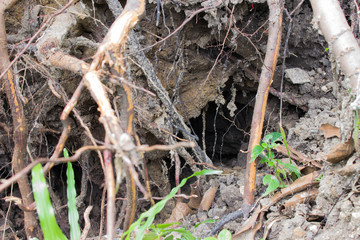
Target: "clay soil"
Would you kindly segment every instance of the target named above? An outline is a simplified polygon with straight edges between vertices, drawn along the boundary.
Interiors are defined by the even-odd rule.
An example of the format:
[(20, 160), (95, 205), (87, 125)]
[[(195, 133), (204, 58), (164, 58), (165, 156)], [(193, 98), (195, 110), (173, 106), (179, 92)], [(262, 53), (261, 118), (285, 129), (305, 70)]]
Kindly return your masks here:
[[(266, 1), (234, 0), (223, 1), (218, 7), (202, 11), (185, 24), (180, 30), (159, 44), (149, 47), (156, 42), (162, 40), (176, 29), (197, 10), (205, 7), (208, 1), (148, 0), (146, 7), (146, 13), (133, 30), (169, 97), (191, 131), (186, 133), (171, 113), (167, 112), (160, 99), (141, 90), (133, 90), (135, 102), (135, 128), (142, 144), (168, 144), (169, 134), (164, 129), (172, 129), (175, 136), (183, 139), (186, 135), (196, 141), (215, 167), (222, 170), (223, 174), (192, 179), (182, 190), (183, 194), (191, 194), (191, 186), (197, 185), (197, 193), (202, 194), (212, 187), (218, 187), (209, 211), (195, 210), (190, 214), (181, 218), (182, 224), (192, 230), (196, 237), (203, 238), (211, 233), (214, 223), (205, 223), (194, 229), (195, 225), (209, 219), (219, 219), (241, 208), (243, 203), (248, 141), (256, 93), (267, 43), (269, 10)], [(273, 205), (265, 214), (263, 225), (255, 235), (255, 239), (261, 239), (266, 234), (268, 239), (360, 239), (360, 202), (358, 173), (342, 174), (338, 170), (357, 161), (357, 153), (352, 152), (333, 163), (327, 161), (330, 152), (339, 144), (347, 141), (351, 135), (354, 115), (348, 106), (351, 100), (347, 81), (338, 68), (327, 43), (317, 29), (311, 23), (313, 15), (310, 2), (306, 0), (289, 16), (284, 13), (282, 43), (265, 117), (264, 135), (279, 130), (280, 113), (289, 146), (310, 159), (308, 164), (294, 159), (304, 175), (317, 170), (322, 177), (318, 186), (310, 187), (303, 192), (319, 189), (317, 195), (297, 203), (289, 208), (283, 209), (286, 198)], [(21, 88), (19, 93), (24, 102), (24, 108), (28, 130), (27, 145), (33, 157), (50, 157), (59, 139), (63, 126), (59, 118), (66, 103), (55, 95), (53, 87), (70, 98), (83, 76), (52, 66), (39, 56), (35, 47), (27, 50), (13, 67)], [(61, 50), (89, 63), (110, 26), (115, 19), (104, 0), (83, 0), (78, 3), (84, 14), (75, 14), (77, 21), (66, 34), (61, 46)], [(87, 206), (92, 205), (93, 209), (90, 215), (91, 225), (88, 238), (96, 238), (105, 228), (101, 223), (107, 215), (101, 210), (104, 185), (104, 174), (97, 152), (89, 152), (82, 155), (74, 165), (76, 185), (79, 201), (80, 226), (84, 226), (83, 214)], [(7, 39), (11, 60), (24, 46), (23, 41), (32, 36), (43, 23), (45, 18), (66, 1), (22, 0), (6, 12)], [(154, 151), (145, 154), (152, 196), (165, 197), (176, 184), (174, 153), (167, 151)], [(15, 183), (0, 194), (0, 236), (4, 239), (25, 239), (23, 211), (13, 203), (4, 200), (9, 196), (22, 197)], [(0, 90), (0, 179), (6, 179), (12, 175), (11, 160), (13, 149), (11, 112), (4, 91)], [(66, 203), (66, 164), (59, 164), (52, 168), (47, 177), (50, 193), (60, 227), (65, 233), (69, 233)], [(104, 143), (104, 129), (99, 120), (97, 105), (88, 92), (84, 90), (75, 108), (99, 144)], [(70, 114), (71, 133), (64, 146), (72, 153), (84, 145), (92, 144), (75, 115)], [(146, 79), (145, 75), (128, 50), (127, 55), (128, 75), (134, 85), (153, 92)], [(359, 37), (359, 22), (353, 1), (339, 1), (355, 36)], [(118, 191), (115, 209), (118, 229), (122, 228), (126, 187), (123, 183)], [(204, 169), (206, 165), (190, 165), (188, 160), (180, 156), (181, 168), (180, 178), (187, 177), (197, 170)], [(261, 178), (270, 171), (265, 165), (259, 164), (255, 200), (266, 191)], [(176, 205), (176, 199), (170, 201), (156, 219), (157, 224), (166, 221)], [(228, 223), (223, 227), (235, 234), (247, 219), (240, 218)], [(150, 202), (142, 199), (140, 193), (137, 210), (137, 217), (151, 206)], [(118, 98), (112, 84), (103, 79), (114, 107)], [(295, 0), (284, 3), (289, 14), (301, 1)], [(280, 110), (280, 88), (283, 74), (283, 103)], [(205, 159), (197, 159), (195, 154), (189, 150), (196, 163), (205, 163)], [(276, 152), (278, 158), (287, 158), (286, 154)], [(288, 43), (284, 57), (285, 39)], [(261, 203), (266, 204), (267, 198), (262, 198)]]

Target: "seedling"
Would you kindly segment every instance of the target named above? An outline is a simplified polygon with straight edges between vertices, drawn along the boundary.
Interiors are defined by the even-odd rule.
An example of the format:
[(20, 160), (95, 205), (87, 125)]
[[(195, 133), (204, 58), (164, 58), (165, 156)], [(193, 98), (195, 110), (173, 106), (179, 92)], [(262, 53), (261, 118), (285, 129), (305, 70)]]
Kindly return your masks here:
[[(32, 172), (32, 184), (34, 196), (41, 228), (43, 232), (44, 239), (51, 240), (67, 240), (67, 238), (62, 231), (57, 223), (54, 213), (55, 212), (52, 206), (45, 178), (43, 172), (41, 164), (38, 164), (33, 167)], [(79, 216), (78, 212), (76, 208), (76, 194), (74, 173), (71, 162), (68, 162), (67, 173), (67, 187), (68, 209), (69, 207), (68, 215), (70, 227), (70, 232), (71, 240), (76, 240), (80, 239), (81, 233), (79, 223), (78, 225)], [(68, 158), (69, 156), (67, 149), (64, 149), (63, 153), (65, 158)]]
[(263, 196), (267, 195), (279, 188), (283, 188), (288, 186), (284, 182), (287, 178), (288, 173), (293, 174), (298, 178), (299, 178), (301, 174), (294, 164), (293, 165), (290, 158), (290, 163), (285, 163), (277, 158), (276, 160), (273, 150), (278, 146), (280, 142), (284, 142), (286, 146), (287, 145), (286, 141), (283, 137), (281, 133), (274, 132), (265, 136), (260, 143), (260, 145), (256, 145), (253, 149), (251, 153), (251, 162), (254, 161), (258, 157), (260, 157), (260, 163), (265, 163), (272, 170), (273, 174), (266, 175), (263, 179), (263, 184), (268, 186)]
[[(189, 179), (196, 176), (218, 174), (222, 171), (214, 170), (203, 170), (199, 172), (196, 172), (190, 176), (182, 180), (179, 185), (173, 188), (169, 194), (162, 200), (158, 202), (147, 211), (141, 214), (137, 221), (135, 221), (123, 235), (121, 238), (123, 240), (129, 240), (131, 237), (131, 233), (136, 231), (136, 235), (135, 240), (142, 240), (144, 239), (149, 240), (153, 240), (163, 238), (167, 240), (171, 240), (174, 239), (171, 233), (175, 232), (180, 234), (182, 238), (179, 239), (193, 240), (197, 240), (190, 231), (185, 228), (181, 228), (175, 229), (171, 228), (171, 226), (180, 224), (179, 223), (159, 224), (155, 226), (153, 223), (156, 215), (163, 209), (165, 205), (178, 191), (187, 181)], [(224, 232), (225, 237), (217, 239), (231, 240), (231, 238), (225, 238), (227, 236), (228, 236), (227, 232)], [(149, 233), (148, 230), (152, 230)]]

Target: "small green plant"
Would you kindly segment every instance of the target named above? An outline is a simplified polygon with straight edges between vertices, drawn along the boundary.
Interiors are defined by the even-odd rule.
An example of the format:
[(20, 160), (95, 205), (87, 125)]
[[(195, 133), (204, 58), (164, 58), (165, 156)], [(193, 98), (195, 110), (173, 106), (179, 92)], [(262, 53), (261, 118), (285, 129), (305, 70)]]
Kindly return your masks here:
[(315, 178), (315, 181), (320, 182), (322, 179), (324, 175), (322, 173), (319, 177)]
[[(162, 224), (154, 225), (152, 224), (149, 230), (151, 231), (151, 232), (144, 235), (143, 240), (153, 240), (158, 239), (173, 240), (174, 238), (173, 233), (177, 233), (181, 235), (181, 238), (177, 238), (177, 239), (184, 240), (200, 240), (200, 238), (198, 238), (194, 237), (192, 232), (188, 230), (184, 227), (182, 227), (174, 229), (174, 225), (179, 225), (182, 223), (176, 222), (174, 223)], [(216, 237), (207, 237), (202, 240), (231, 240), (231, 233), (227, 229), (223, 229), (218, 235), (216, 239)], [(204, 223), (212, 223), (216, 221), (214, 220), (207, 220), (205, 221), (200, 223), (196, 225), (195, 226), (195, 231), (198, 226)]]
[[(202, 170), (201, 172), (196, 172), (190, 176), (182, 180), (180, 184), (176, 187), (172, 189), (168, 196), (154, 205), (147, 211), (141, 214), (138, 220), (132, 224), (129, 228), (123, 235), (121, 239), (130, 239), (132, 233), (136, 231), (136, 236), (133, 238), (136, 240), (143, 240), (141, 239), (150, 240), (161, 239), (170, 240), (174, 239), (173, 233), (177, 233), (181, 235), (181, 238), (175, 238), (181, 240), (195, 240), (200, 239), (193, 236), (192, 232), (183, 227), (178, 228), (174, 228), (174, 225), (180, 225), (180, 223), (159, 224), (155, 225), (153, 223), (156, 215), (163, 209), (165, 205), (178, 191), (187, 181), (189, 179), (195, 176), (207, 175), (218, 174), (222, 171), (214, 170)], [(231, 240), (231, 233), (227, 230), (223, 230), (219, 233), (218, 238), (210, 237), (205, 238), (205, 240)], [(214, 221), (213, 219), (208, 221)], [(150, 230), (150, 232), (146, 231)]]
[(279, 144), (279, 142), (284, 142), (287, 150), (289, 154), (289, 152), (285, 137), (282, 136), (286, 135), (277, 132), (273, 132), (265, 136), (260, 143), (260, 145), (256, 145), (253, 149), (251, 153), (251, 162), (254, 161), (258, 157), (260, 157), (260, 162), (265, 164), (272, 169), (273, 174), (266, 175), (263, 179), (263, 184), (268, 186), (263, 196), (267, 195), (279, 188), (283, 188), (287, 186), (284, 182), (287, 178), (287, 174), (295, 175), (296, 178), (300, 177), (300, 173), (294, 164), (293, 165), (290, 158), (290, 163), (285, 163), (280, 160), (275, 158), (275, 155), (273, 151)]
[(232, 238), (232, 236), (229, 230), (225, 229), (224, 229), (218, 234), (217, 238), (213, 237), (208, 237), (203, 240), (231, 240)]
[[(32, 185), (38, 216), (39, 216), (40, 224), (44, 237), (44, 239), (51, 240), (67, 240), (67, 237), (63, 233), (58, 225), (54, 214), (54, 210), (52, 206), (45, 178), (43, 172), (41, 164), (37, 164), (32, 170)], [(76, 195), (74, 175), (72, 164), (68, 161), (67, 174), (67, 191), (69, 214), (68, 216), (70, 225), (70, 235), (72, 240), (78, 240), (80, 237), (80, 227), (78, 223), (79, 216), (76, 207)], [(64, 157), (67, 158), (69, 157), (68, 151), (64, 148)]]
[[(181, 238), (176, 238), (180, 240), (198, 240), (199, 238), (194, 237), (192, 232), (183, 227), (173, 228), (176, 225), (180, 225), (180, 223), (159, 224), (155, 225), (153, 224), (156, 214), (160, 212), (164, 207), (167, 201), (171, 199), (186, 182), (191, 177), (205, 175), (220, 174), (222, 171), (214, 170), (205, 170), (194, 173), (189, 177), (182, 180), (180, 184), (177, 187), (173, 188), (169, 195), (157, 203), (147, 211), (142, 214), (137, 221), (130, 226), (129, 230), (124, 233), (121, 239), (130, 239), (132, 233), (136, 230), (136, 235), (134, 239), (138, 240), (142, 239), (147, 240), (163, 239), (168, 240), (174, 240), (173, 232), (181, 235)], [(67, 238), (61, 230), (57, 223), (54, 213), (45, 179), (43, 173), (41, 164), (37, 164), (32, 170), (32, 185), (41, 227), (45, 239), (50, 240), (67, 240)], [(78, 222), (79, 216), (76, 207), (76, 195), (74, 175), (71, 163), (69, 161), (67, 171), (67, 192), (69, 212), (70, 234), (72, 240), (79, 240), (81, 232)], [(231, 234), (228, 230), (224, 229), (219, 234), (217, 238), (212, 237), (208, 237), (203, 240), (231, 240)], [(64, 157), (67, 158), (69, 157), (67, 150), (64, 148)], [(207, 220), (202, 223), (213, 222), (216, 220)], [(198, 227), (199, 224), (194, 227)]]
[[(66, 171), (67, 178), (67, 192), (68, 206), (69, 210), (68, 212), (68, 216), (70, 227), (70, 233), (71, 239), (75, 240), (80, 239), (81, 233), (80, 226), (78, 222), (79, 220), (79, 216), (76, 205), (76, 197), (75, 178), (74, 173), (71, 162), (67, 162), (67, 173)], [(64, 148), (63, 153), (65, 158), (69, 158), (69, 156), (68, 152), (66, 148)]]

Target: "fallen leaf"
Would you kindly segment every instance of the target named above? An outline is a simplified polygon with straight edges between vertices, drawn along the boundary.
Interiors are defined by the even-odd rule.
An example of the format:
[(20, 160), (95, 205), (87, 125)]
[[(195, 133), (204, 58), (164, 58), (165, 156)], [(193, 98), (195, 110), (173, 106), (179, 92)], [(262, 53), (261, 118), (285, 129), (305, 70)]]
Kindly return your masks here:
[(307, 175), (315, 171), (315, 169), (314, 168), (309, 166), (306, 166), (302, 168), (300, 172), (301, 172), (302, 175)]
[(184, 218), (188, 215), (193, 212), (186, 203), (181, 202), (177, 202), (176, 206), (175, 207), (172, 211), (171, 216), (164, 222), (167, 223), (178, 222)]
[(336, 136), (336, 137), (340, 138), (341, 134), (340, 136), (340, 128), (334, 126), (330, 124), (322, 124), (320, 128), (318, 129), (324, 131), (324, 135), (326, 139), (329, 138)]
[(348, 165), (338, 170), (337, 171), (338, 174), (343, 175), (351, 175), (360, 170), (360, 163), (358, 163), (354, 164)]
[(297, 204), (306, 202), (307, 201), (311, 201), (315, 200), (315, 199), (318, 194), (318, 189), (312, 189), (309, 191), (307, 190), (302, 192), (295, 195), (289, 199), (285, 201), (285, 202), (280, 208), (281, 212), (285, 214), (286, 214), (290, 213), (294, 211)]
[(307, 221), (312, 222), (310, 221), (314, 221), (321, 222), (325, 217), (325, 216), (324, 212), (320, 209), (314, 209), (310, 211), (307, 218)]
[(352, 138), (349, 139), (349, 140), (343, 143), (340, 143), (333, 148), (328, 155), (326, 159), (327, 161), (332, 163), (334, 164), (346, 159), (353, 154), (354, 150), (355, 152), (354, 142)]
[(317, 184), (319, 184), (319, 182), (313, 180), (319, 175), (319, 173), (315, 171), (315, 172), (309, 174), (301, 177), (296, 180), (289, 186), (276, 193), (272, 198), (271, 196), (269, 203), (268, 203), (261, 207), (260, 205), (257, 207), (253, 214), (238, 231), (234, 234), (233, 239), (234, 240), (236, 240), (245, 239), (241, 237), (244, 232), (249, 230), (250, 229), (255, 225), (259, 215), (262, 216), (261, 213), (265, 213), (272, 206), (280, 200), (285, 197), (303, 190), (306, 189), (311, 186)]
[(213, 201), (215, 197), (216, 192), (218, 188), (219, 187), (215, 186), (210, 188), (205, 192), (205, 193), (202, 199), (200, 204), (200, 208), (198, 209), (208, 211), (210, 208)]
[(192, 209), (199, 209), (200, 205), (200, 204), (202, 200), (201, 187), (200, 189), (199, 183), (197, 180), (195, 183), (191, 184), (190, 183), (191, 193), (190, 195), (197, 195), (197, 197), (193, 198), (191, 198), (187, 205)]
[[(289, 152), (290, 150), (290, 155), (291, 159), (294, 159), (306, 165), (310, 164), (318, 168), (322, 168), (322, 166), (320, 163), (313, 159), (309, 158), (300, 152), (296, 150), (289, 146), (288, 145)], [(275, 150), (278, 152), (286, 156), (288, 155), (287, 152), (286, 148), (284, 145), (280, 145), (275, 148)]]

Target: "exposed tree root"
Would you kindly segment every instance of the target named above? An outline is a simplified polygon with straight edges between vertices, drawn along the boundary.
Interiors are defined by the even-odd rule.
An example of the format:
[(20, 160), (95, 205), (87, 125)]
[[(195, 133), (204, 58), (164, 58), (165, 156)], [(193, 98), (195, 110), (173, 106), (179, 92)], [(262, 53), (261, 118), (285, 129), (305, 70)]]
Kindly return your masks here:
[[(10, 107), (13, 121), (13, 136), (14, 146), (12, 158), (12, 166), (15, 174), (19, 173), (23, 169), (24, 169), (27, 163), (27, 153), (26, 149), (27, 141), (27, 126), (23, 108), (23, 103), (19, 96), (19, 87), (17, 82), (15, 81), (13, 72), (10, 67), (10, 63), (7, 48), (5, 24), (5, 10), (18, 0), (9, 0), (0, 2), (0, 72), (6, 73), (1, 77), (2, 81)], [(39, 227), (36, 220), (35, 213), (26, 211), (24, 214), (24, 226), (27, 237), (40, 237)], [(31, 192), (30, 184), (26, 175), (22, 175), (17, 181), (22, 197), (23, 205), (28, 206), (34, 201)]]
[(274, 73), (281, 42), (282, 24), (282, 14), (284, 1), (280, 0), (267, 0), (270, 11), (269, 18), (269, 34), (265, 59), (263, 65), (258, 88), (251, 127), (251, 134), (248, 148), (249, 152), (247, 157), (246, 178), (243, 209), (245, 217), (247, 217), (250, 207), (254, 201), (256, 170), (256, 161), (250, 162), (251, 158), (251, 152), (254, 147), (259, 144), (261, 139), (265, 113), (270, 86), (273, 80)]

